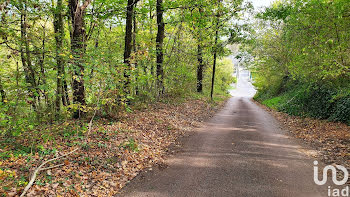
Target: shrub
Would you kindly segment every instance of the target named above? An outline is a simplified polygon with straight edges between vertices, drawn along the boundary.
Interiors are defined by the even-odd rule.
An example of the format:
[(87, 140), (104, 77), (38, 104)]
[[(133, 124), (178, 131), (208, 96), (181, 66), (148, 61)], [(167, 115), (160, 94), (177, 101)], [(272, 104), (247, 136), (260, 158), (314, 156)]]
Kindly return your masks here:
[(285, 87), (283, 92), (279, 94), (272, 94), (270, 90), (264, 91), (260, 90), (255, 98), (263, 104), (267, 106), (292, 115), (299, 116), (306, 116), (321, 119), (328, 119), (331, 121), (337, 121), (346, 123), (350, 124), (350, 94), (341, 95), (342, 91), (323, 85), (314, 84), (310, 85), (306, 84), (290, 85), (281, 85)]
[(347, 96), (342, 98), (341, 98), (336, 101), (335, 102), (332, 112), (331, 117), (330, 115), (329, 120), (333, 121), (337, 121), (346, 123), (350, 125), (350, 95)]

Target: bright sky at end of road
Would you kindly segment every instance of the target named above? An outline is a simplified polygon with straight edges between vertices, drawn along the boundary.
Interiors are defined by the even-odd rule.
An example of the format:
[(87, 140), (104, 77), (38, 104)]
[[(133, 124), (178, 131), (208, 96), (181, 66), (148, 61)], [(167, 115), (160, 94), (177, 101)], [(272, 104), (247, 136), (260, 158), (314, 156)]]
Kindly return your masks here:
[(262, 7), (270, 6), (275, 0), (250, 0), (253, 4), (256, 9)]

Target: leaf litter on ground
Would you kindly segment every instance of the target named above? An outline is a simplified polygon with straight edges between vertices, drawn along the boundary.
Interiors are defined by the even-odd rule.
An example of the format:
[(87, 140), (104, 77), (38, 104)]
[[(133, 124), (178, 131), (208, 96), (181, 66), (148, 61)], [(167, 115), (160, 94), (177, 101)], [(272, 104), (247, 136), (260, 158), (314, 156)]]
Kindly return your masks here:
[[(19, 196), (28, 182), (28, 178), (41, 162), (64, 154), (73, 150), (77, 147), (82, 147), (68, 157), (51, 163), (47, 167), (58, 165), (63, 166), (42, 171), (38, 176), (34, 184), (28, 192), (26, 196), (112, 196), (116, 194), (131, 180), (139, 174), (142, 170), (149, 169), (157, 165), (163, 165), (164, 159), (168, 153), (167, 148), (176, 142), (178, 138), (190, 132), (196, 127), (200, 127), (202, 122), (210, 117), (224, 102), (216, 106), (203, 99), (192, 99), (185, 102), (176, 104), (169, 104), (161, 103), (151, 104), (145, 109), (124, 114), (116, 121), (106, 125), (107, 120), (100, 120), (93, 126), (89, 139), (66, 137), (57, 137), (48, 141), (42, 145), (42, 150), (56, 150), (46, 154), (28, 154), (10, 155), (0, 160), (0, 192), (8, 196)], [(0, 148), (0, 153), (9, 152), (6, 148)], [(22, 144), (30, 143), (23, 139)]]

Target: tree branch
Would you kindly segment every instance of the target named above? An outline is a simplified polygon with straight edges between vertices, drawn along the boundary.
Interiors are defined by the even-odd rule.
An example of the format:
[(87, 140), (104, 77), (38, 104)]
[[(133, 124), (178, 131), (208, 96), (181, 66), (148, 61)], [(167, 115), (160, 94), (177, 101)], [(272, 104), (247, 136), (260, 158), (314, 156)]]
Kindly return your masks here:
[(80, 148), (77, 148), (72, 151), (64, 155), (51, 159), (48, 160), (44, 162), (37, 168), (36, 169), (31, 177), (30, 181), (29, 182), (20, 196), (20, 197), (24, 197), (25, 195), (34, 183), (35, 180), (37, 175), (42, 169), (42, 167), (46, 165), (47, 163), (60, 159), (69, 155), (77, 151)]
[(92, 0), (86, 0), (82, 6), (81, 7), (81, 11), (83, 11), (88, 7)]

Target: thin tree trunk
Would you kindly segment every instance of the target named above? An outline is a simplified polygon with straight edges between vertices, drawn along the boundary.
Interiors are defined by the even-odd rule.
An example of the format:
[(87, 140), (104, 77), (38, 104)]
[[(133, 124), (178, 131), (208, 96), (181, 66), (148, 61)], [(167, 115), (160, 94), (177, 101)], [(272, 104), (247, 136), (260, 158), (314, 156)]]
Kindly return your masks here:
[[(95, 48), (96, 52), (99, 46), (99, 41), (100, 33), (100, 29), (98, 29), (97, 36), (95, 39)], [(94, 67), (92, 67), (89, 77), (89, 78), (93, 78), (94, 71)]]
[[(41, 49), (42, 51), (39, 63), (40, 67), (41, 77), (43, 79), (39, 80), (43, 83), (41, 84), (45, 84), (47, 83), (46, 78), (46, 72), (44, 67), (44, 63), (46, 54), (45, 52), (46, 40), (46, 36), (45, 27), (43, 27), (43, 32), (42, 49)], [(45, 99), (45, 104), (47, 105), (49, 104), (47, 92), (46, 88), (44, 88), (43, 93), (43, 95)]]
[(203, 78), (203, 70), (204, 66), (203, 59), (203, 55), (202, 57), (203, 53), (202, 50), (201, 39), (199, 39), (199, 42), (197, 48), (198, 46), (197, 51), (197, 58), (198, 62), (197, 73), (197, 92), (202, 93), (203, 91), (203, 82), (202, 84)]
[(157, 80), (156, 78), (157, 84), (158, 96), (164, 94), (164, 75), (163, 66), (164, 56), (163, 49), (163, 45), (165, 34), (165, 25), (163, 19), (163, 0), (157, 0), (156, 10), (157, 14), (157, 24), (158, 28), (156, 40), (156, 50), (157, 62), (156, 60), (157, 66)]
[(32, 100), (28, 102), (30, 103), (35, 111), (36, 111), (36, 95), (34, 94), (36, 90), (35, 75), (31, 62), (29, 44), (27, 33), (27, 24), (26, 20), (27, 16), (27, 10), (26, 6), (27, 2), (26, 0), (25, 1), (21, 1), (21, 30), (21, 38), (20, 49), (22, 65), (24, 69), (26, 82), (29, 84), (28, 91), (29, 89), (29, 95), (32, 99)]
[(203, 55), (202, 40), (203, 42), (202, 35), (202, 27), (201, 22), (203, 9), (201, 8), (198, 9), (200, 16), (199, 20), (197, 21), (198, 25), (198, 36), (197, 53), (197, 58), (198, 62), (197, 71), (197, 92), (202, 93), (203, 91), (203, 72), (204, 66), (203, 59)]
[(30, 90), (31, 89), (34, 101), (33, 102), (34, 108), (36, 108), (36, 103), (37, 93), (38, 93), (36, 88), (37, 88), (35, 77), (35, 72), (32, 65), (31, 58), (31, 54), (30, 50), (28, 37), (26, 28), (27, 26), (26, 20), (24, 23), (25, 41), (25, 49), (26, 59), (27, 67), (29, 71), (30, 77), (29, 76), (31, 86)]
[(213, 64), (212, 79), (211, 88), (211, 92), (210, 97), (211, 95), (211, 100), (213, 100), (214, 87), (215, 79), (216, 64), (217, 60), (217, 50), (219, 31), (219, 22), (220, 16), (218, 12), (217, 16), (216, 27), (215, 36), (214, 53), (214, 60)]
[(63, 88), (62, 101), (64, 106), (66, 106), (70, 105), (70, 101), (68, 91), (68, 87), (66, 79), (66, 74), (64, 68), (63, 69), (63, 77), (64, 75), (63, 82)]
[(62, 0), (57, 0), (57, 5), (55, 11), (54, 26), (56, 45), (56, 62), (57, 66), (56, 67), (57, 73), (56, 94), (56, 113), (58, 114), (60, 111), (61, 104), (61, 100), (64, 101), (64, 99), (62, 99), (63, 91), (63, 78), (64, 72), (63, 74), (64, 68), (64, 60), (62, 55), (63, 51), (63, 42), (64, 32), (62, 11), (63, 9), (63, 4)]
[[(149, 11), (150, 29), (149, 28), (151, 39), (152, 44), (153, 42), (153, 25), (152, 27), (153, 22), (152, 7), (151, 0), (149, 0)], [(150, 67), (151, 76), (154, 77), (154, 66), (152, 62), (151, 65), (151, 69)], [(150, 47), (149, 52), (149, 54), (152, 54), (152, 47)], [(153, 86), (153, 82), (152, 85), (150, 86)]]
[(131, 94), (130, 93), (129, 87), (130, 83), (130, 73), (131, 67), (130, 58), (132, 50), (132, 37), (133, 31), (132, 33), (133, 23), (133, 14), (134, 4), (134, 0), (128, 0), (128, 2), (126, 12), (126, 20), (125, 39), (124, 58), (124, 62), (126, 66), (125, 70), (124, 71), (124, 75), (125, 79), (124, 84), (124, 93), (127, 95)]
[(18, 110), (17, 109), (20, 96), (20, 94), (21, 90), (19, 86), (20, 75), (19, 64), (17, 60), (16, 63), (16, 86), (17, 92), (16, 99), (16, 103), (14, 111)]
[[(137, 51), (137, 45), (136, 41), (137, 31), (137, 25), (136, 12), (134, 8), (133, 19), (133, 48), (132, 46), (134, 54), (136, 55)], [(135, 90), (135, 94), (138, 95), (139, 93), (139, 88), (137, 84), (138, 80), (138, 63), (135, 57), (135, 68), (136, 72), (135, 77), (136, 85)], [(137, 2), (136, 1), (134, 6), (136, 9), (137, 4), (136, 4)]]
[(4, 102), (6, 99), (6, 92), (4, 90), (3, 85), (0, 77), (0, 87), (1, 101), (1, 102), (5, 103)]

